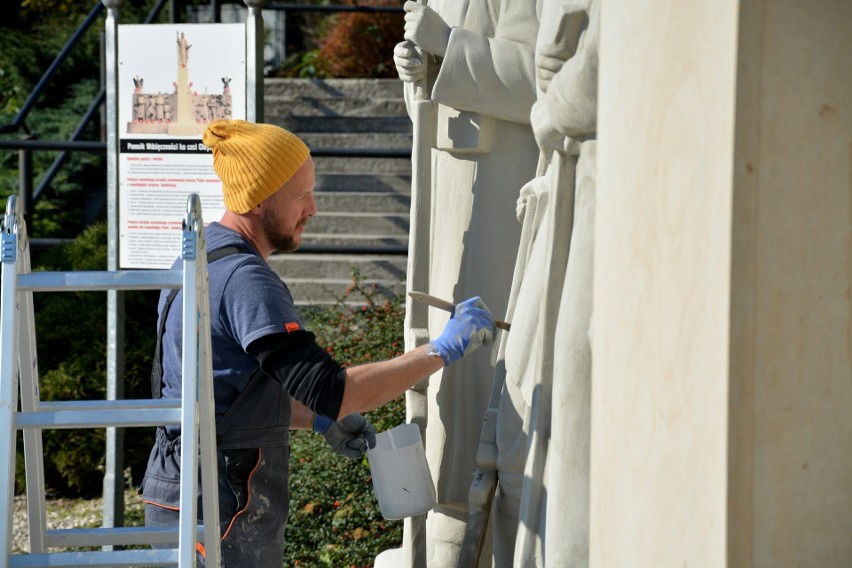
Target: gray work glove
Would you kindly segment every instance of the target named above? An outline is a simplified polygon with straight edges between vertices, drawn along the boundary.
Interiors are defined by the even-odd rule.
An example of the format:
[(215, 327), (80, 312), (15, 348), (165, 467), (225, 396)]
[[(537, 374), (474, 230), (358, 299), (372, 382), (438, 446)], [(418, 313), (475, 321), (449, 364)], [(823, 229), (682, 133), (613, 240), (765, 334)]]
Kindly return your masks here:
[(321, 432), (333, 451), (350, 459), (360, 459), (368, 449), (376, 446), (376, 429), (361, 414), (353, 413), (336, 422), (332, 420), (326, 430)]

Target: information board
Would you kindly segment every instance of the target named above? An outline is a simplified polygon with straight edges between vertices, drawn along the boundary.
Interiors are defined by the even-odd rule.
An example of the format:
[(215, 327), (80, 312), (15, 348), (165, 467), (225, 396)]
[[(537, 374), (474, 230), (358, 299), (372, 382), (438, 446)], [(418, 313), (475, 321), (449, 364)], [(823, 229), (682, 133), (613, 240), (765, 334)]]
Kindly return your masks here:
[(200, 194), (204, 224), (218, 220), (224, 212), (221, 184), (213, 169), (211, 152), (200, 140), (209, 122), (218, 119), (246, 119), (246, 37), (244, 24), (165, 24), (160, 25), (120, 25), (118, 36), (119, 83), (118, 96), (119, 145), (118, 154), (119, 189), (119, 263), (121, 268), (169, 268), (179, 254), (182, 222), (189, 192)]

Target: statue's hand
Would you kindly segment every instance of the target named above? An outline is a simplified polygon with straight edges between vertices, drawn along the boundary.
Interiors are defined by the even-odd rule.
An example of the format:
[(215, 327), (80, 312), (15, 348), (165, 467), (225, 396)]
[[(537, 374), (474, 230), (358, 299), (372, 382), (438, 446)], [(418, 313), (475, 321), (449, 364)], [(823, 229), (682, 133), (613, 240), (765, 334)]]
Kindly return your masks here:
[(528, 182), (521, 188), (516, 204), (516, 216), (519, 222), (523, 224), (526, 215), (526, 211), (530, 197), (534, 192), (534, 182), (536, 178)]
[(400, 79), (411, 83), (416, 82), (424, 78), (426, 74), (426, 67), (420, 55), (417, 51), (414, 44), (409, 41), (403, 41), (395, 46), (393, 57)]
[(449, 41), (451, 29), (441, 17), (433, 9), (412, 0), (408, 0), (404, 5), (405, 15), (405, 27), (404, 38), (413, 42), (426, 52), (440, 56), (445, 56)]
[(531, 123), (536, 141), (542, 153), (548, 156), (554, 151), (563, 149), (565, 136), (557, 130), (552, 119), (549, 107), (546, 98), (536, 102), (533, 106), (531, 112)]
[(528, 181), (521, 189), (516, 204), (516, 215), (520, 223), (523, 223), (528, 212), (529, 204), (531, 200), (536, 198), (544, 192), (547, 188), (546, 176), (537, 176)]
[(569, 55), (568, 50), (565, 46), (554, 44), (547, 44), (537, 47), (535, 63), (536, 63), (536, 74), (539, 88), (543, 91), (546, 92), (554, 75), (559, 72)]

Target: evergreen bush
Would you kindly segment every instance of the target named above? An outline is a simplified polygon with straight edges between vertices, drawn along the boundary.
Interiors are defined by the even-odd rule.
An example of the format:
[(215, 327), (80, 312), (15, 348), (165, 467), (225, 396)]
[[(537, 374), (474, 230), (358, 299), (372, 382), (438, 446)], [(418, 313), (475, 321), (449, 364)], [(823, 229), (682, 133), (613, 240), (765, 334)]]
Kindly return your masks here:
[[(298, 431), (291, 438), (290, 497), (290, 513), (285, 542), (284, 566), (370, 567), (376, 555), (383, 550), (400, 546), (402, 539), (402, 521), (386, 521), (381, 515), (375, 498), (367, 459), (351, 461), (331, 452), (322, 437), (308, 432)], [(326, 348), (339, 363), (349, 366), (387, 359), (401, 354), (404, 350), (403, 335), (404, 303), (397, 297), (386, 299), (373, 286), (366, 284), (358, 271), (353, 271), (352, 285), (334, 306), (304, 313), (305, 326), (316, 334), (318, 343)], [(404, 396), (366, 415), (371, 422), (380, 432), (405, 422)]]

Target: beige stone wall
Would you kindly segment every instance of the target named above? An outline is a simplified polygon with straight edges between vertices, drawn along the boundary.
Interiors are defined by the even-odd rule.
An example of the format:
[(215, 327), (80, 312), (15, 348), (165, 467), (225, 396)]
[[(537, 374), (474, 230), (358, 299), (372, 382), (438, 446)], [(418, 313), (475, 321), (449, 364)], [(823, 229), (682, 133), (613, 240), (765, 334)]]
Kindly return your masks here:
[(592, 428), (591, 566), (846, 566), (852, 564), (852, 320), (850, 297), (852, 286), (852, 3), (845, 0), (677, 2), (658, 0), (639, 3), (606, 1), (602, 9)]
[(730, 495), (729, 537), (732, 566), (852, 566), (852, 302), (852, 9), (847, 0), (744, 2), (740, 18), (740, 52), (734, 182), (734, 264), (732, 269)]

